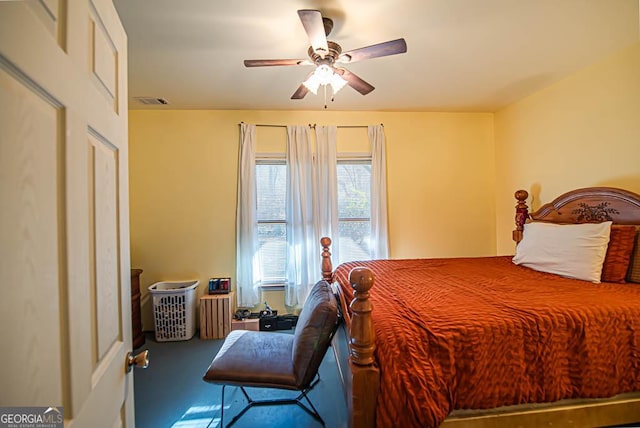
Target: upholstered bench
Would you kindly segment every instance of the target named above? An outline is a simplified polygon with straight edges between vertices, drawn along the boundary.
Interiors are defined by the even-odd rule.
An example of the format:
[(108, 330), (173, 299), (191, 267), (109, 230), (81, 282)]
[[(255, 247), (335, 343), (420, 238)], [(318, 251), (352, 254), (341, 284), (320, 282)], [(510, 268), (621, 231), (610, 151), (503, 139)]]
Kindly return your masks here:
[[(324, 422), (306, 395), (317, 383), (318, 370), (329, 346), (338, 322), (338, 313), (336, 300), (328, 283), (321, 280), (313, 286), (305, 302), (297, 323), (294, 334), (260, 331), (234, 330), (227, 336), (220, 350), (213, 360), (203, 378), (208, 382), (222, 385), (221, 428), (223, 426), (225, 386), (230, 385), (240, 387), (248, 402), (246, 407), (235, 416), (227, 426), (233, 425), (250, 407), (258, 405), (287, 404), (297, 404), (317, 420), (324, 426)], [(284, 389), (300, 391), (300, 395), (294, 399), (253, 401), (243, 387), (259, 387)], [(300, 401), (305, 398), (311, 409)]]

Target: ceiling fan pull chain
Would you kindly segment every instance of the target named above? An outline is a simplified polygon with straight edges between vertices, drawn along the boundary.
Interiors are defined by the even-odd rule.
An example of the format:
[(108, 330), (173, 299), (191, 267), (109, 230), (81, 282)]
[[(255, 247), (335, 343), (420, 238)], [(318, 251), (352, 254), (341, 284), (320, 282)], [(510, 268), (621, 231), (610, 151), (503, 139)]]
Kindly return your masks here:
[(327, 86), (329, 85), (323, 85), (324, 95), (324, 108), (327, 109)]

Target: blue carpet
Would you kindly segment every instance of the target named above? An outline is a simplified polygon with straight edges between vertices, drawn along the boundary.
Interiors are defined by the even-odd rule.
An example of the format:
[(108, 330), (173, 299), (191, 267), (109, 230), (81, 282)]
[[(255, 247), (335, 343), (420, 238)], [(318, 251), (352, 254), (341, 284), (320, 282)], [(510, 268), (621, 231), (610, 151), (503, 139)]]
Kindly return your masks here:
[[(197, 333), (192, 340), (177, 342), (156, 342), (152, 333), (146, 335), (146, 344), (135, 351), (150, 350), (150, 365), (146, 370), (134, 369), (136, 428), (191, 428), (220, 427), (221, 386), (203, 382), (202, 377), (222, 344), (223, 340), (200, 340)], [(347, 428), (346, 409), (333, 352), (330, 348), (320, 368), (321, 381), (308, 395), (329, 428)], [(251, 409), (233, 426), (240, 428), (303, 427), (317, 428), (322, 426), (297, 405), (257, 407)], [(239, 389), (227, 386), (225, 401), (225, 422), (229, 422), (245, 405), (244, 397)], [(276, 398), (296, 398), (297, 392), (279, 390), (246, 388), (253, 399)], [(640, 424), (630, 424), (625, 427), (639, 427)]]
[[(220, 426), (221, 386), (204, 382), (202, 378), (208, 366), (222, 344), (223, 340), (200, 340), (197, 333), (191, 340), (175, 342), (156, 342), (153, 334), (147, 334), (145, 344), (135, 351), (149, 350), (150, 365), (146, 370), (136, 369), (134, 373), (136, 428), (199, 428)], [(321, 381), (308, 395), (329, 428), (346, 427), (346, 409), (333, 352), (330, 348), (320, 368)], [(321, 427), (321, 425), (297, 405), (254, 407), (232, 426), (239, 428), (294, 427)], [(227, 386), (225, 401), (225, 424), (245, 406), (245, 398), (239, 389)], [(254, 399), (275, 398), (296, 398), (297, 392), (283, 390), (246, 388), (249, 394)]]

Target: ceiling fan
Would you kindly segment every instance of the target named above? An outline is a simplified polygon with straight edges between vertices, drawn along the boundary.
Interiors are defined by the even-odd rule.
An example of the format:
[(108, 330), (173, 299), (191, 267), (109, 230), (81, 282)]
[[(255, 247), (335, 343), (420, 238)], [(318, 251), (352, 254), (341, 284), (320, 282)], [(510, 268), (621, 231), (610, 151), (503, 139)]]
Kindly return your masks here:
[(333, 27), (333, 20), (322, 16), (319, 10), (298, 10), (298, 14), (309, 39), (310, 45), (308, 52), (309, 59), (267, 59), (245, 60), (243, 64), (247, 67), (313, 65), (315, 69), (293, 94), (290, 99), (302, 99), (310, 90), (315, 94), (320, 85), (331, 86), (334, 94), (346, 84), (365, 96), (376, 88), (345, 68), (337, 65), (348, 64), (368, 59), (398, 54), (407, 52), (406, 41), (402, 38), (344, 52), (339, 44), (326, 39)]

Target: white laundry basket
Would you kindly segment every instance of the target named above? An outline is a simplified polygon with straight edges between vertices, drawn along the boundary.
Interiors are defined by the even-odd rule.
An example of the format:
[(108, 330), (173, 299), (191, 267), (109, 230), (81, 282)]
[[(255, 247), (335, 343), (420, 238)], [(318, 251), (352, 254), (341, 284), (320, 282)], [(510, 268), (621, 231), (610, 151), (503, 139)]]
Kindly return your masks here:
[(157, 282), (148, 287), (152, 296), (154, 317), (155, 333), (156, 340), (160, 342), (165, 341), (173, 341), (188, 340), (192, 338), (195, 333), (196, 325), (196, 290), (199, 284), (198, 280), (190, 281), (173, 281)]

